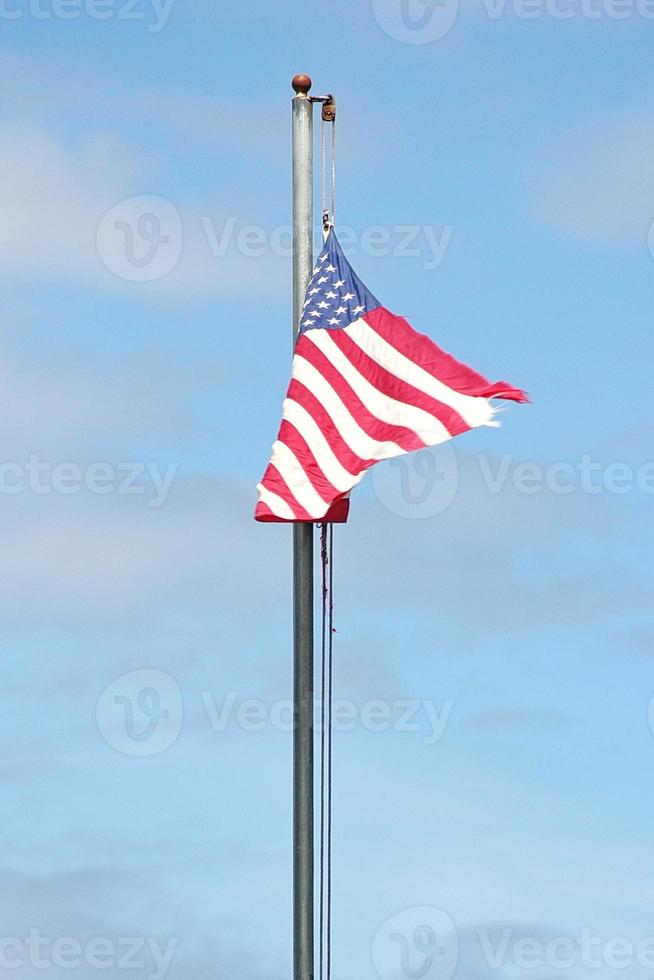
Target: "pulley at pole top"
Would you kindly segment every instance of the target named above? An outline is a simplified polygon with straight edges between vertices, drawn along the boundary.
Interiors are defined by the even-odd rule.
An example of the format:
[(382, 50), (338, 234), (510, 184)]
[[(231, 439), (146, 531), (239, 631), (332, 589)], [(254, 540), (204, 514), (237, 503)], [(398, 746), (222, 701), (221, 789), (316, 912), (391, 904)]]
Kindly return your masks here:
[[(307, 100), (310, 104), (321, 103), (322, 133), (322, 226), (325, 239), (335, 222), (335, 181), (336, 137), (335, 127), (336, 121), (336, 103), (333, 95), (329, 93), (323, 96), (315, 96), (309, 95), (312, 85), (312, 78), (307, 74), (301, 73), (294, 76), (291, 83), (296, 95), (296, 100)], [(331, 202), (327, 198), (327, 156), (326, 127), (327, 123), (331, 125), (331, 172), (330, 176), (331, 192)]]
[(309, 101), (322, 104), (322, 120), (325, 122), (334, 122), (336, 117), (336, 101), (331, 93), (324, 96), (308, 96), (313, 83), (311, 77), (307, 74), (301, 73), (294, 76), (292, 80), (292, 87), (296, 93), (297, 97), (304, 97), (309, 98)]

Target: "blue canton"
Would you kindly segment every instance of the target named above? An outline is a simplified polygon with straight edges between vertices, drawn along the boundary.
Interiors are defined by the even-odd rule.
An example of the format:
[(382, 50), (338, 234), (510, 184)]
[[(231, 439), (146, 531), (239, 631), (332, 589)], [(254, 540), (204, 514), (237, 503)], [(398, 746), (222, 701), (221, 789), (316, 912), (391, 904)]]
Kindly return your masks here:
[(332, 228), (319, 255), (307, 291), (301, 317), (300, 333), (315, 328), (338, 329), (346, 327), (366, 313), (380, 306), (379, 302), (356, 275), (345, 256)]

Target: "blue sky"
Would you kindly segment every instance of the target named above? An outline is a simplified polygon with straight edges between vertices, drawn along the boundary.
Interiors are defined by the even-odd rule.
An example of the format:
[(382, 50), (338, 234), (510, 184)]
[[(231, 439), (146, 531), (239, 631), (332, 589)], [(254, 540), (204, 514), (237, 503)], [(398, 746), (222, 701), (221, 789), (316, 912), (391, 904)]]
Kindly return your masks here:
[[(381, 301), (480, 371), (528, 389), (534, 404), (508, 408), (501, 429), (476, 431), (421, 461), (446, 476), (426, 487), (423, 468), (383, 465), (355, 491), (349, 526), (336, 529), (336, 693), (356, 722), (335, 736), (335, 978), (404, 980), (395, 933), (406, 937), (415, 975), (450, 980), (441, 964), (424, 970), (413, 932), (436, 908), (457, 937), (456, 977), (645, 977), (645, 953), (616, 968), (606, 944), (619, 938), (634, 947), (654, 934), (651, 918), (653, 723), (651, 524), (654, 476), (650, 435), (654, 216), (654, 75), (651, 65), (652, 13), (645, 3), (496, 4), (474, 0), (433, 8), (412, 0), (413, 29), (402, 23), (400, 0), (229, 4), (176, 0), (170, 5), (6, 0), (0, 11), (0, 344), (2, 713), (2, 936), (22, 942), (1, 955), (23, 958), (14, 976), (43, 976), (26, 951), (29, 932), (81, 944), (80, 978), (97, 976), (87, 944), (102, 937), (114, 945), (105, 977), (124, 976), (116, 949), (126, 936), (176, 945), (160, 973), (146, 943), (135, 977), (279, 979), (291, 976), (290, 735), (281, 720), (291, 688), (290, 532), (253, 524), (254, 491), (275, 436), (290, 354), (290, 268), (283, 246), (290, 209), (290, 77), (302, 70), (338, 98), (338, 226), (353, 236), (352, 264)], [(525, 972), (515, 943), (564, 938), (578, 950), (585, 929), (602, 941), (597, 969), (577, 953), (565, 968), (544, 959)], [(161, 268), (126, 261), (127, 232), (147, 210), (169, 234)], [(381, 732), (365, 721), (371, 701), (381, 702), (391, 719)], [(496, 947), (509, 936), (496, 966), (484, 955), (483, 936)], [(402, 255), (403, 227), (413, 228), (415, 255)], [(412, 703), (417, 730), (401, 730), (405, 702)], [(382, 249), (365, 244), (374, 225), (388, 238)], [(49, 952), (49, 974), (71, 975)], [(133, 247), (144, 256), (152, 224)], [(138, 741), (126, 729), (130, 704)]]

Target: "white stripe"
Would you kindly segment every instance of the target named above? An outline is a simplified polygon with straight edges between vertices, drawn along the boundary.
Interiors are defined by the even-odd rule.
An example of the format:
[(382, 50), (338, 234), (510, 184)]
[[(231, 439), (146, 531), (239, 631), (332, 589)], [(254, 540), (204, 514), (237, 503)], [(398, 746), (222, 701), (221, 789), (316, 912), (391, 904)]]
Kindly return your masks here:
[(293, 425), (304, 439), (326, 477), (333, 486), (340, 492), (348, 491), (362, 479), (363, 474), (356, 476), (347, 471), (338, 460), (317, 423), (303, 406), (293, 399), (288, 398), (284, 400), (283, 411), (283, 418)]
[(313, 365), (300, 355), (296, 354), (293, 360), (292, 377), (305, 386), (316, 398), (330, 417), (334, 426), (343, 440), (354, 454), (364, 460), (372, 460), (376, 461), (392, 458), (406, 452), (394, 442), (378, 442), (371, 437), (360, 427), (336, 392), (324, 377)]
[(483, 397), (466, 395), (456, 391), (435, 377), (401, 353), (376, 332), (365, 320), (359, 319), (348, 326), (344, 331), (357, 345), (365, 353), (382, 367), (403, 381), (455, 410), (463, 419), (470, 428), (491, 424), (495, 410), (488, 399)]
[(424, 410), (386, 395), (369, 382), (348, 359), (333, 341), (327, 330), (317, 329), (306, 332), (305, 337), (317, 346), (350, 386), (371, 414), (387, 424), (410, 428), (425, 444), (433, 445), (451, 438), (451, 434), (439, 419)]
[(294, 520), (296, 517), (289, 505), (279, 496), (266, 488), (263, 484), (258, 484), (257, 489), (259, 493), (259, 498), (261, 502), (268, 506), (268, 507), (274, 515), (285, 520)]
[(297, 458), (290, 448), (278, 440), (274, 443), (270, 462), (276, 468), (299, 504), (313, 517), (319, 517), (324, 515), (329, 505), (317, 492)]

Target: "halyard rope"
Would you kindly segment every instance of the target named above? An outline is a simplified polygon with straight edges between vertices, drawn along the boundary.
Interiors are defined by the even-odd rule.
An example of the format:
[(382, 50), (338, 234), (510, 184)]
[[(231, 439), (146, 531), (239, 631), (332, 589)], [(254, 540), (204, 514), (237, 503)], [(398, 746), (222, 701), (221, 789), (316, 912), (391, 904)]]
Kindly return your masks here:
[(321, 126), (321, 162), (322, 194), (322, 219), (324, 224), (326, 219), (328, 206), (327, 201), (327, 150), (326, 123), (323, 118)]
[(321, 156), (322, 172), (321, 176), (323, 231), (326, 235), (330, 227), (334, 227), (335, 221), (336, 193), (336, 125), (335, 120), (331, 122), (331, 133), (329, 179), (329, 197), (328, 192), (327, 142), (326, 123), (323, 117), (321, 127)]
[[(322, 602), (321, 633), (321, 727), (320, 750), (320, 808), (319, 931), (319, 980), (331, 980), (332, 884), (332, 823), (333, 665), (333, 524), (325, 522), (321, 526)], [(325, 239), (335, 221), (336, 193), (336, 139), (335, 120), (331, 120), (331, 132), (329, 182), (329, 198), (328, 192), (327, 138), (326, 121), (323, 116), (321, 132), (321, 176), (323, 232)]]
[(336, 191), (336, 122), (335, 117), (331, 124), (331, 226), (335, 225)]
[(331, 916), (332, 894), (332, 763), (333, 657), (333, 524), (323, 523), (321, 529), (322, 596), (321, 639), (321, 737), (320, 760), (320, 863), (319, 886), (320, 893), (319, 908), (319, 980), (331, 980)]

